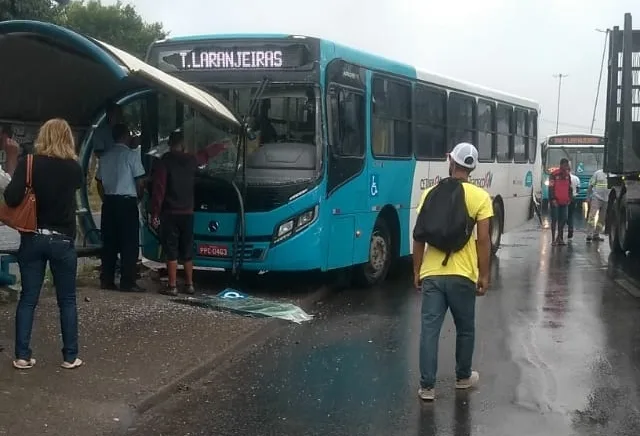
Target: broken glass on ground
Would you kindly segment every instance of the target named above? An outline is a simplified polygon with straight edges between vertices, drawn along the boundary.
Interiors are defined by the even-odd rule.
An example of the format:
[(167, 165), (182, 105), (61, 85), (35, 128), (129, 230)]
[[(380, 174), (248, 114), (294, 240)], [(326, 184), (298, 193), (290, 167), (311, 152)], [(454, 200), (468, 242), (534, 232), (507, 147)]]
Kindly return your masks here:
[(308, 314), (298, 306), (291, 303), (267, 300), (262, 298), (253, 297), (230, 288), (228, 288), (214, 296), (209, 296), (205, 295), (197, 297), (191, 297), (172, 299), (176, 302), (217, 310), (222, 310), (249, 316), (278, 318), (300, 324), (305, 321), (310, 321), (314, 316)]

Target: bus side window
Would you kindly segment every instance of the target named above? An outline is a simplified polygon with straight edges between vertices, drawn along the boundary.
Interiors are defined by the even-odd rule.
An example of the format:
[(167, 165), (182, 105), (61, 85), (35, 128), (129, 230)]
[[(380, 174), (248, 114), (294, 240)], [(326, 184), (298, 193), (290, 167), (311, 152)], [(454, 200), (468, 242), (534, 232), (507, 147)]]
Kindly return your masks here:
[(337, 155), (344, 156), (361, 157), (364, 153), (364, 95), (339, 88), (332, 88), (329, 94), (329, 111), (330, 109), (329, 135), (333, 152)]

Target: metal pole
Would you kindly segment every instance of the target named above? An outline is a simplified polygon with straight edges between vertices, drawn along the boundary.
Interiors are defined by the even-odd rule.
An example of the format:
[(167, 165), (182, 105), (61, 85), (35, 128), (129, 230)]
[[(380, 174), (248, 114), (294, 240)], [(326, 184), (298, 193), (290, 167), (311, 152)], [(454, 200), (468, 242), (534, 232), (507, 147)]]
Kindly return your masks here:
[(592, 120), (590, 128), (590, 133), (593, 133), (594, 126), (596, 118), (596, 114), (599, 97), (599, 93), (600, 91), (602, 78), (607, 46), (608, 38), (610, 30), (609, 29), (605, 30), (596, 29), (597, 32), (605, 33), (605, 40), (602, 55), (600, 71), (599, 76), (596, 93), (594, 105), (593, 114)]
[(559, 79), (558, 86), (557, 107), (556, 129), (555, 133), (558, 134), (559, 128), (560, 103), (561, 99), (561, 93), (562, 79), (568, 77), (568, 75), (560, 73), (556, 75), (553, 76)]

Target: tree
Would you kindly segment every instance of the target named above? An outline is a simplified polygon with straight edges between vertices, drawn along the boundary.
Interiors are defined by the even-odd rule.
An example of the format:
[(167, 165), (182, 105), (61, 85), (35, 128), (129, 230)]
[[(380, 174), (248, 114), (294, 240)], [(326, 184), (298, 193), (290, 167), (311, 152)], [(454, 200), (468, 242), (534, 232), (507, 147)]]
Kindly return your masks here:
[(159, 22), (149, 23), (145, 22), (132, 5), (125, 5), (119, 1), (113, 5), (104, 5), (98, 0), (75, 0), (71, 1), (63, 0), (56, 1), (44, 0), (0, 0), (0, 20), (19, 19), (26, 19), (52, 22), (69, 28), (75, 31), (101, 40), (131, 53), (144, 60), (148, 46), (154, 41), (166, 37), (168, 33)]
[(0, 20), (24, 19), (46, 21), (54, 21), (65, 1), (55, 2), (48, 0), (0, 0)]
[(168, 33), (164, 29), (162, 23), (157, 22), (151, 23), (145, 22), (132, 5), (123, 5), (119, 0), (116, 4), (105, 6), (98, 0), (72, 1), (63, 10), (56, 20), (60, 24), (65, 26), (77, 32), (85, 34), (113, 45), (127, 51), (144, 60), (148, 46), (156, 40), (166, 37)]

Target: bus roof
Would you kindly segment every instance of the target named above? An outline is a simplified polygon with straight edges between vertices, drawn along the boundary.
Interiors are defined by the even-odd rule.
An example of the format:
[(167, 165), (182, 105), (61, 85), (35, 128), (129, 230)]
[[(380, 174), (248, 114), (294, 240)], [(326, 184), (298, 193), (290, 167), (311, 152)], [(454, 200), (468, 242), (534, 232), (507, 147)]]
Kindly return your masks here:
[(429, 84), (437, 85), (467, 93), (488, 97), (495, 100), (539, 111), (539, 105), (536, 101), (497, 90), (448, 77), (417, 68), (410, 65), (343, 45), (324, 39), (300, 35), (276, 34), (210, 34), (206, 35), (195, 35), (171, 37), (153, 43), (158, 45), (178, 43), (200, 42), (210, 40), (239, 39), (284, 39), (317, 40), (324, 47), (331, 50), (336, 58), (342, 58), (369, 68), (387, 71), (393, 74), (419, 80)]

